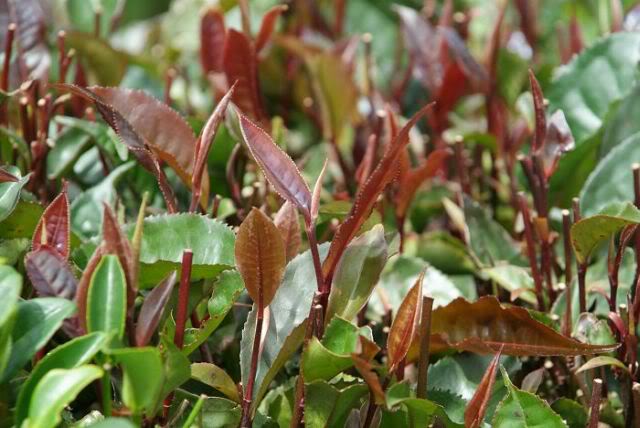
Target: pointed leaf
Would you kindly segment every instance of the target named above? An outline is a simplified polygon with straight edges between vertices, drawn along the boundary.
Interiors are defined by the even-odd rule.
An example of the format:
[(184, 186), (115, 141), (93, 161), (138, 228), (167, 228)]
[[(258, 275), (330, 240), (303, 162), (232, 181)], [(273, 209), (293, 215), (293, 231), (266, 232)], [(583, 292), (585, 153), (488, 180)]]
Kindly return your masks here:
[(374, 372), (372, 363), (352, 353), (352, 359), (356, 369), (367, 384), (371, 393), (373, 394), (375, 404), (380, 405), (385, 403), (385, 394), (380, 382), (378, 375)]
[(298, 254), (301, 243), (301, 234), (300, 225), (298, 219), (298, 214), (294, 205), (291, 202), (287, 201), (281, 207), (277, 213), (274, 222), (279, 231), (280, 231), (285, 248), (287, 262), (294, 258)]
[(531, 151), (538, 152), (543, 149), (547, 129), (545, 108), (544, 101), (544, 96), (541, 88), (531, 68), (529, 71), (529, 78), (534, 105), (535, 119), (535, 130), (534, 139)]
[(237, 386), (236, 385), (229, 375), (222, 369), (214, 364), (208, 363), (195, 363), (191, 365), (191, 377), (194, 379), (206, 384), (222, 393), (233, 401), (240, 403), (240, 398)]
[(313, 191), (310, 210), (310, 213), (312, 221), (315, 222), (317, 218), (319, 210), (320, 202), (320, 198), (322, 190), (322, 186), (324, 178), (328, 164), (328, 158), (326, 158), (320, 173), (317, 178)]
[(66, 369), (54, 369), (48, 372), (38, 384), (34, 391), (30, 402), (27, 426), (35, 428), (45, 428), (57, 425), (62, 419), (61, 414), (65, 407), (73, 401), (80, 392), (92, 382), (103, 376), (103, 370), (95, 365), (84, 365), (76, 368)]
[(3, 168), (0, 168), (0, 183), (13, 182), (18, 182), (19, 178)]
[(482, 378), (482, 379), (476, 391), (465, 409), (465, 427), (475, 428), (480, 427), (484, 419), (489, 401), (491, 397), (493, 387), (495, 380), (501, 354), (499, 351), (493, 359)]
[(213, 7), (206, 10), (201, 19), (200, 26), (200, 58), (203, 70), (205, 74), (213, 72), (222, 72), (223, 69), (222, 58), (225, 40), (225, 33), (224, 14), (218, 9)]
[(443, 307), (433, 310), (431, 346), (432, 352), (439, 352), (450, 348), (483, 354), (495, 353), (504, 346), (502, 354), (516, 356), (587, 355), (607, 352), (616, 349), (619, 345), (590, 345), (564, 336), (547, 326), (537, 321), (523, 308), (512, 306), (502, 306), (494, 296), (485, 296), (472, 303), (460, 298)]
[(140, 347), (148, 344), (159, 323), (172, 292), (177, 276), (176, 271), (172, 271), (168, 276), (155, 287), (151, 291), (145, 298), (140, 310), (137, 321), (135, 337), (136, 341), (136, 346)]
[(125, 320), (127, 308), (126, 293), (126, 281), (124, 272), (118, 258), (113, 255), (105, 255), (98, 264), (91, 278), (88, 291), (87, 302), (87, 328), (88, 332), (100, 331), (108, 333), (114, 333), (116, 338), (122, 338), (125, 328)]
[(42, 246), (37, 251), (33, 251), (27, 254), (24, 262), (26, 271), (33, 286), (41, 297), (60, 297), (68, 299), (72, 299), (75, 295), (78, 282), (66, 260), (58, 252), (47, 246)]
[(278, 147), (267, 133), (240, 113), (239, 122), (243, 138), (254, 158), (269, 181), (283, 198), (296, 205), (307, 220), (310, 216), (311, 200), (311, 194), (307, 184), (302, 177), (296, 165), (287, 154)]
[(578, 368), (575, 372), (577, 374), (589, 370), (600, 367), (607, 366), (614, 366), (619, 368), (625, 371), (629, 371), (627, 367), (624, 363), (617, 359), (613, 357), (605, 356), (598, 356), (589, 360)]
[(422, 297), (422, 283), (425, 271), (423, 270), (412, 288), (407, 294), (399, 308), (395, 316), (388, 335), (387, 344), (388, 360), (389, 372), (393, 372), (399, 363), (404, 359), (407, 354), (419, 323), (419, 319)]
[(409, 141), (409, 131), (425, 114), (431, 110), (432, 106), (428, 105), (417, 112), (407, 123), (393, 139), (376, 168), (359, 191), (349, 215), (340, 226), (333, 238), (328, 256), (323, 265), (323, 272), (326, 281), (331, 281), (336, 267), (347, 245), (354, 237), (370, 213), (379, 196), (393, 178), (395, 171), (393, 167), (400, 155), (404, 150)]
[(103, 226), (102, 231), (103, 245), (105, 252), (116, 255), (120, 264), (124, 271), (127, 286), (128, 306), (133, 306), (137, 291), (137, 286), (134, 282), (135, 269), (132, 250), (131, 245), (119, 225), (115, 215), (110, 206), (104, 203)]
[(260, 53), (265, 46), (269, 41), (274, 30), (278, 17), (288, 9), (288, 5), (277, 5), (268, 10), (263, 17), (260, 29), (255, 40), (255, 48), (257, 53)]

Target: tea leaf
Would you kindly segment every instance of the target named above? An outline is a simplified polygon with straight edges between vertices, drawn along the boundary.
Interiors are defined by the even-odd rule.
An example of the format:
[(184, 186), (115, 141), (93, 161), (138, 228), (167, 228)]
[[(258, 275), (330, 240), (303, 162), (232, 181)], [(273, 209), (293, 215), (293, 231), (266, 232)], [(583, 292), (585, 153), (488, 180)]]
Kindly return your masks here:
[(222, 369), (214, 364), (208, 363), (195, 363), (191, 365), (191, 377), (196, 380), (200, 381), (221, 392), (233, 401), (240, 403), (240, 398), (238, 389), (229, 375)]
[(29, 182), (30, 175), (19, 178), (14, 173), (18, 174), (19, 170), (13, 166), (8, 171), (11, 175), (17, 177), (18, 181), (8, 181), (0, 182), (0, 221), (4, 221), (14, 210), (17, 206), (22, 188)]
[(413, 286), (406, 296), (399, 308), (395, 316), (388, 335), (387, 344), (388, 360), (389, 372), (393, 372), (399, 363), (404, 359), (407, 354), (419, 323), (419, 317), (421, 308), (422, 296), (422, 282), (424, 278), (424, 269)]
[(135, 336), (136, 342), (136, 346), (140, 347), (148, 344), (159, 323), (172, 292), (177, 276), (176, 271), (173, 271), (155, 287), (146, 296), (142, 305), (137, 319)]
[(577, 374), (589, 370), (600, 367), (607, 366), (614, 366), (624, 370), (624, 371), (628, 371), (627, 367), (624, 363), (617, 359), (612, 357), (606, 356), (598, 356), (589, 360), (578, 368), (575, 372)]
[(486, 371), (476, 391), (465, 409), (465, 427), (476, 428), (482, 425), (494, 384), (500, 358), (502, 352), (498, 352), (493, 359)]
[(161, 355), (157, 348), (143, 347), (141, 348), (126, 348), (114, 350), (110, 353), (115, 362), (121, 365), (123, 369), (122, 399), (125, 405), (130, 408), (133, 413), (141, 413), (144, 411), (151, 411), (154, 407), (156, 402), (160, 397), (162, 390), (163, 383), (165, 380)]
[(286, 262), (284, 244), (277, 228), (269, 218), (258, 209), (253, 208), (241, 225), (237, 234), (235, 252), (237, 268), (243, 278), (248, 293), (258, 307), (264, 308), (270, 304), (280, 284), (285, 267)]
[(220, 10), (213, 6), (205, 11), (201, 18), (200, 27), (200, 58), (203, 70), (207, 74), (214, 72), (222, 72), (223, 68), (222, 60), (222, 56), (225, 40), (225, 31), (224, 16)]
[(277, 20), (279, 16), (288, 10), (288, 5), (276, 5), (266, 12), (262, 19), (260, 29), (255, 39), (255, 49), (257, 53), (260, 53), (270, 40), (271, 36), (274, 31)]
[(275, 217), (274, 222), (280, 232), (285, 248), (287, 262), (294, 258), (298, 254), (301, 243), (301, 232), (298, 218), (298, 214), (294, 205), (287, 200), (278, 211)]
[(92, 275), (88, 290), (87, 301), (86, 323), (88, 332), (101, 331), (107, 333), (113, 333), (116, 338), (121, 339), (125, 330), (125, 319), (127, 308), (125, 274), (117, 257), (113, 255), (104, 255)]
[(243, 138), (252, 155), (269, 181), (283, 198), (297, 206), (306, 219), (310, 219), (311, 195), (309, 188), (300, 173), (297, 167), (290, 157), (278, 147), (267, 133), (244, 116), (239, 113), (239, 122)]
[(48, 246), (44, 246), (37, 250), (26, 254), (24, 263), (26, 271), (33, 286), (37, 291), (38, 295), (42, 297), (59, 297), (68, 299), (72, 299), (75, 295), (78, 282), (66, 260), (57, 252)]

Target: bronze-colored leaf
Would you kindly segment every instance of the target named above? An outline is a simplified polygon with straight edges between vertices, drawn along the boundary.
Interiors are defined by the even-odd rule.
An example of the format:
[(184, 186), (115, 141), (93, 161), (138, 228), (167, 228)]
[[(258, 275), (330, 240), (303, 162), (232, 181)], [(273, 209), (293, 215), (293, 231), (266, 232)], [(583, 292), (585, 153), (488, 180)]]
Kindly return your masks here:
[(59, 297), (68, 299), (72, 299), (75, 295), (78, 282), (67, 262), (60, 253), (47, 246), (43, 246), (37, 250), (30, 252), (26, 255), (24, 263), (27, 274), (33, 286), (37, 291), (38, 296), (43, 297)]
[(201, 19), (200, 32), (200, 57), (203, 70), (205, 74), (212, 72), (223, 72), (222, 60), (225, 41), (225, 33), (224, 14), (217, 8), (212, 7), (206, 10)]
[(431, 103), (418, 111), (397, 134), (391, 142), (377, 166), (365, 183), (360, 189), (350, 212), (338, 229), (332, 241), (328, 255), (323, 264), (323, 270), (325, 281), (331, 281), (336, 267), (346, 247), (356, 234), (369, 215), (378, 197), (393, 178), (396, 171), (394, 166), (409, 141), (409, 131), (423, 116), (433, 108)]
[(395, 198), (396, 202), (395, 210), (397, 218), (405, 218), (407, 211), (416, 192), (422, 183), (436, 174), (450, 154), (448, 150), (444, 149), (438, 149), (429, 154), (428, 158), (418, 167), (410, 171), (399, 184), (399, 188)]
[(278, 17), (286, 11), (287, 11), (288, 7), (287, 5), (276, 5), (266, 12), (262, 20), (261, 26), (255, 40), (255, 48), (257, 53), (260, 53), (270, 39), (275, 27)]
[(423, 270), (413, 286), (407, 294), (401, 304), (391, 326), (387, 342), (387, 348), (389, 372), (391, 373), (396, 369), (398, 364), (405, 358), (411, 346), (419, 321), (420, 312), (422, 297), (422, 284), (424, 277), (425, 271)]
[(472, 303), (460, 298), (433, 311), (432, 325), (431, 348), (434, 353), (450, 349), (486, 354), (494, 353), (502, 349), (503, 354), (514, 356), (562, 356), (587, 355), (608, 352), (615, 349), (620, 345), (595, 345), (583, 343), (562, 335), (551, 328), (537, 321), (524, 308), (513, 306), (503, 306), (494, 296), (485, 296)]
[(248, 294), (258, 306), (263, 308), (269, 305), (275, 294), (281, 282), (286, 262), (284, 245), (279, 231), (272, 221), (258, 209), (254, 207), (238, 229), (235, 248), (236, 266), (244, 281)]
[(385, 404), (385, 394), (378, 376), (373, 369), (372, 363), (354, 353), (351, 356), (355, 367), (367, 384), (371, 393), (373, 394), (375, 404), (380, 405)]
[(46, 245), (58, 253), (66, 260), (68, 259), (70, 247), (70, 229), (69, 206), (66, 189), (62, 189), (64, 190), (51, 202), (42, 215), (34, 231), (32, 242), (32, 249), (35, 251)]
[(172, 271), (169, 275), (160, 282), (146, 297), (143, 303), (138, 316), (136, 325), (135, 338), (136, 346), (141, 347), (147, 345), (159, 323), (172, 291), (177, 277), (176, 271)]
[(532, 151), (536, 152), (542, 149), (544, 144), (547, 130), (545, 106), (544, 105), (544, 97), (540, 86), (532, 70), (529, 70), (529, 77), (534, 104), (535, 120), (535, 130), (534, 139), (532, 147)]
[(223, 54), (223, 67), (228, 82), (237, 82), (237, 87), (232, 98), (233, 102), (246, 114), (260, 123), (264, 121), (264, 116), (259, 86), (256, 52), (250, 41), (244, 33), (232, 29), (228, 29), (226, 37)]
[(276, 214), (274, 222), (281, 234), (284, 243), (287, 263), (298, 254), (301, 243), (301, 232), (298, 218), (298, 214), (294, 205), (290, 202), (286, 201)]
[(239, 113), (239, 120), (242, 136), (252, 155), (275, 190), (285, 199), (296, 205), (301, 211), (306, 220), (310, 218), (311, 193), (307, 184), (304, 180), (292, 159), (276, 145), (268, 133), (243, 115)]
[(464, 417), (466, 427), (471, 428), (475, 428), (480, 427), (484, 419), (489, 401), (491, 397), (492, 391), (496, 376), (501, 352), (499, 351), (492, 360), (481, 380), (476, 391), (466, 407)]

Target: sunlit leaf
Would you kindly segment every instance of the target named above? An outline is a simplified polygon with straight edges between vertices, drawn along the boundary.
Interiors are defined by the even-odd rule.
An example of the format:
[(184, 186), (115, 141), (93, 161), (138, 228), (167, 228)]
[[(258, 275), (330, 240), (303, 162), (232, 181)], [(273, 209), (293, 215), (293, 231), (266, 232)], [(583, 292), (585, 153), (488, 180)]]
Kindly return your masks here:
[(232, 400), (239, 403), (240, 399), (238, 389), (229, 375), (222, 369), (214, 364), (206, 363), (195, 363), (191, 365), (191, 376), (192, 378), (204, 383), (219, 391)]
[(24, 177), (18, 178), (19, 171), (16, 167), (12, 167), (7, 170), (10, 173), (18, 179), (17, 181), (6, 181), (0, 182), (0, 221), (4, 220), (13, 212), (17, 205), (19, 200), (21, 191), (28, 181), (30, 176), (28, 175)]

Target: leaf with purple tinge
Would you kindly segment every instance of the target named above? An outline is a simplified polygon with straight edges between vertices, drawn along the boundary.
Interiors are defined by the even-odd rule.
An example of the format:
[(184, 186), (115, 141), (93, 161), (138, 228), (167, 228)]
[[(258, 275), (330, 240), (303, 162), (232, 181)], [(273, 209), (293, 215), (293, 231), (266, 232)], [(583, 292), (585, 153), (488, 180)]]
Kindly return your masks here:
[(43, 246), (38, 249), (27, 254), (24, 262), (26, 271), (33, 286), (40, 297), (60, 297), (68, 299), (72, 299), (75, 295), (78, 282), (67, 262), (61, 254), (47, 246)]
[(70, 247), (70, 228), (69, 205), (66, 190), (63, 190), (49, 205), (45, 210), (34, 232), (32, 242), (32, 247), (34, 251), (39, 249), (44, 246), (47, 246), (60, 254), (65, 260), (68, 259)]
[(225, 40), (225, 33), (224, 14), (217, 8), (213, 7), (206, 10), (201, 19), (200, 26), (200, 58), (203, 70), (207, 74), (213, 72), (221, 72), (223, 68), (222, 60), (222, 56)]
[(176, 271), (173, 271), (155, 287), (153, 288), (145, 298), (140, 310), (136, 323), (135, 340), (138, 347), (147, 345), (156, 329), (171, 295), (177, 276)]

